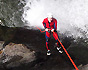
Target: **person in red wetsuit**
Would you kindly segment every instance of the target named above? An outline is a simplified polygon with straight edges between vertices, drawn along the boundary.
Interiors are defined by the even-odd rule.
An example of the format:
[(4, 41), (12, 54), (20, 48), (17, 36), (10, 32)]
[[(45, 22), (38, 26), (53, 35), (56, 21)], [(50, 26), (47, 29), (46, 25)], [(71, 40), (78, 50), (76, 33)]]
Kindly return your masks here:
[[(50, 35), (53, 34), (53, 36), (57, 42), (57, 50), (61, 53), (63, 52), (60, 50), (61, 46), (59, 42), (58, 41), (58, 40), (55, 35), (57, 35), (59, 39), (59, 37), (57, 33), (57, 21), (54, 17), (53, 19), (53, 15), (50, 13), (49, 12), (47, 18), (44, 19), (43, 22), (42, 22), (45, 29), (45, 33), (46, 41), (47, 55), (51, 55), (50, 48), (49, 50), (50, 45), (49, 41), (50, 39)], [(54, 30), (55, 36), (53, 33)]]

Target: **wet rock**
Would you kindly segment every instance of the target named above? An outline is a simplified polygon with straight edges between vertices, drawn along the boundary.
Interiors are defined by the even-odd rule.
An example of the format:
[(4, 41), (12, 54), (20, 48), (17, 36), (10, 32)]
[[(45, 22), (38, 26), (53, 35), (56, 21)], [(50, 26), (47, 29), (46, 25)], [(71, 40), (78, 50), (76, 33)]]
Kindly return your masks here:
[(88, 48), (86, 47), (82, 47), (78, 46), (80, 47), (71, 47), (68, 49), (68, 53), (69, 52), (71, 56), (72, 54), (75, 58), (75, 63), (78, 65), (83, 64), (81, 65), (85, 65), (88, 64), (88, 53), (87, 55), (88, 51)]
[(4, 42), (5, 41), (0, 41), (0, 49), (2, 49)]
[(8, 68), (17, 67), (21, 65), (22, 64), (26, 64), (35, 60), (35, 55), (34, 54), (35, 52), (34, 51), (30, 51), (30, 49), (27, 49), (27, 47), (25, 45), (21, 44), (9, 43), (5, 48), (4, 52), (1, 54), (0, 55), (0, 63), (5, 65), (7, 69)]
[[(52, 54), (49, 58), (46, 55), (47, 50), (46, 52), (45, 42), (45, 38), (44, 34), (39, 32), (40, 31), (27, 29), (22, 28), (18, 28), (12, 29), (14, 28), (7, 28), (3, 27), (0, 29), (5, 29), (4, 34), (0, 32), (1, 33), (0, 38), (0, 40), (4, 40), (5, 42), (5, 45), (7, 45), (5, 49), (4, 54), (1, 54), (0, 57), (0, 65), (1, 65), (0, 67), (6, 70), (6, 69), (13, 70), (59, 70), (57, 69), (62, 70), (73, 70), (74, 68), (72, 64), (68, 58), (66, 54), (62, 55), (57, 52), (54, 47), (55, 41), (51, 36), (51, 48), (50, 46)], [(83, 65), (84, 65), (88, 64), (87, 60), (88, 58), (85, 57), (87, 57), (87, 53), (88, 49), (86, 47), (87, 44), (86, 44), (82, 42), (80, 46), (80, 40), (78, 45), (78, 42), (74, 42), (73, 44), (73, 39), (69, 38), (64, 38), (63, 36), (62, 40), (63, 38), (62, 42), (65, 47), (74, 61), (75, 61), (76, 65), (79, 66), (79, 70), (81, 68), (82, 70)], [(11, 33), (11, 36), (10, 34), (8, 29), (13, 30)], [(14, 44), (17, 43), (23, 43), (26, 45), (20, 44)], [(2, 43), (0, 47), (2, 48), (2, 45), (4, 42), (0, 42)], [(36, 54), (36, 55), (34, 54), (35, 52)], [(82, 64), (82, 66), (79, 65)], [(6, 34), (8, 34), (9, 32), (9, 35)], [(14, 32), (15, 30), (15, 34)], [(3, 39), (2, 37), (3, 35)], [(14, 43), (11, 43), (12, 42)], [(83, 46), (84, 45), (86, 46)], [(28, 48), (30, 49), (27, 49)]]
[(78, 69), (83, 70), (88, 70), (88, 63), (87, 65), (82, 66)]

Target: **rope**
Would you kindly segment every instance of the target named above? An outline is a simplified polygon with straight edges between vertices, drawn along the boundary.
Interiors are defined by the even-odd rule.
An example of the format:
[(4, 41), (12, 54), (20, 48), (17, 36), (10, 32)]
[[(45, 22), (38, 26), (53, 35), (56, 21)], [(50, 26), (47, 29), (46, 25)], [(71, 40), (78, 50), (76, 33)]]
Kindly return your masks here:
[(69, 58), (76, 70), (79, 70), (74, 62), (66, 50), (63, 45), (58, 38), (55, 33), (56, 32), (53, 32), (54, 34), (57, 38), (65, 52)]
[[(54, 34), (57, 38), (65, 52), (72, 63), (76, 70), (79, 70), (74, 62), (70, 56), (65, 48), (56, 35), (55, 32), (53, 32)], [(36, 26), (38, 30), (39, 28), (40, 32), (44, 32), (46, 31), (41, 31), (41, 29)]]

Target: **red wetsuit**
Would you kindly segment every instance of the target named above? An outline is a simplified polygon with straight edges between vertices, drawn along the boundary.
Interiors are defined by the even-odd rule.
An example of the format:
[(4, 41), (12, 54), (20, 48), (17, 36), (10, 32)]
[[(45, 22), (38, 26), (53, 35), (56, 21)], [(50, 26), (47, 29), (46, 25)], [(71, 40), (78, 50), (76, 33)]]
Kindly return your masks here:
[[(48, 18), (45, 18), (42, 23), (43, 23), (44, 28), (47, 28), (51, 30), (54, 29), (55, 34), (58, 36), (57, 32), (57, 21), (54, 17), (50, 23), (48, 20)], [(46, 46), (47, 50), (51, 50), (49, 48), (50, 45), (49, 42), (50, 36), (52, 32), (51, 31), (47, 31), (45, 32), (46, 42)], [(53, 36), (57, 42), (57, 45), (59, 48), (60, 44), (58, 41), (58, 40), (54, 34), (53, 35)], [(58, 37), (58, 38), (59, 38), (60, 37)]]

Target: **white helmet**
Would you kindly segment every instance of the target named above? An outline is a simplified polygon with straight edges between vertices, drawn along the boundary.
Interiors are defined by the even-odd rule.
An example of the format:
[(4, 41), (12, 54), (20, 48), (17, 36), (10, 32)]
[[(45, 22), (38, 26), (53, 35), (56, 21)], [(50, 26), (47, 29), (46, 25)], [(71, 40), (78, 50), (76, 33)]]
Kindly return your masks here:
[(53, 18), (53, 17), (52, 13), (48, 13), (47, 16), (49, 18)]

